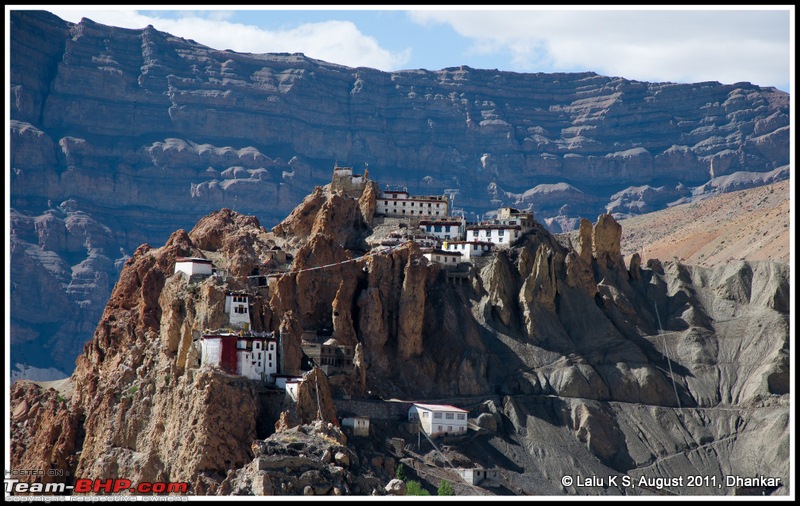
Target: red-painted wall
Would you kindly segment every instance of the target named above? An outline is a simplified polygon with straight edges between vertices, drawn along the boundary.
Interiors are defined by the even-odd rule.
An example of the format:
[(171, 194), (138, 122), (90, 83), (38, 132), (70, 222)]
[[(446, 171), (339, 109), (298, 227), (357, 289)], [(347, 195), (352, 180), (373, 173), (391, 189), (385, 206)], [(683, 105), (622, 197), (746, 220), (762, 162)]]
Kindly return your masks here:
[(236, 336), (226, 337), (221, 338), (221, 358), (220, 365), (222, 369), (231, 374), (237, 374), (237, 359), (236, 340)]

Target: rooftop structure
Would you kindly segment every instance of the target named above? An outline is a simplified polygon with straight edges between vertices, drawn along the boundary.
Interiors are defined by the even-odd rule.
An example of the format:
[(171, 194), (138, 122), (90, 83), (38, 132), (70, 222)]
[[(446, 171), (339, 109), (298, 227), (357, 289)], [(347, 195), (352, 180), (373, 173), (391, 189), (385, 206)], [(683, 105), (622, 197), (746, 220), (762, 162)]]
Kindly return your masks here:
[(340, 192), (346, 195), (357, 198), (361, 196), (366, 186), (368, 179), (368, 170), (362, 175), (353, 173), (352, 167), (343, 167), (335, 166), (330, 187), (332, 191)]

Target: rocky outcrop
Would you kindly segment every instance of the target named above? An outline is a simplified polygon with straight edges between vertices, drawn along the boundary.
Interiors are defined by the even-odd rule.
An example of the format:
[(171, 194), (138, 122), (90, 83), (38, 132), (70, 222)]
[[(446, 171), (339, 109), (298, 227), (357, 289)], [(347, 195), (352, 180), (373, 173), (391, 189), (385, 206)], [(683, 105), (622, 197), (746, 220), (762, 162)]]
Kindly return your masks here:
[(43, 475), (39, 476), (22, 475), (12, 477), (24, 482), (59, 483), (64, 482), (59, 473), (75, 469), (78, 457), (75, 452), (78, 448), (77, 434), (80, 429), (79, 420), (71, 413), (69, 396), (50, 388), (45, 390), (30, 381), (17, 381), (11, 387), (11, 400), (12, 410), (9, 414), (10, 429), (14, 436), (10, 442), (11, 461), (19, 466), (13, 469), (41, 469)]
[(620, 246), (622, 234), (622, 228), (616, 221), (611, 214), (603, 214), (598, 217), (597, 221), (592, 230), (592, 251), (600, 266), (605, 267), (617, 266), (621, 263), (622, 259), (620, 251)]
[(336, 409), (333, 403), (330, 385), (327, 377), (320, 368), (315, 368), (304, 375), (297, 388), (297, 399), (282, 414), (276, 425), (276, 431), (281, 432), (297, 426), (317, 421), (321, 421), (325, 423), (337, 423)]
[(311, 424), (299, 425), (253, 443), (254, 459), (244, 467), (232, 471), (221, 485), (218, 493), (225, 495), (279, 495), (328, 496), (385, 495), (382, 480), (366, 471), (367, 467), (347, 445), (345, 435), (331, 423), (318, 421)]

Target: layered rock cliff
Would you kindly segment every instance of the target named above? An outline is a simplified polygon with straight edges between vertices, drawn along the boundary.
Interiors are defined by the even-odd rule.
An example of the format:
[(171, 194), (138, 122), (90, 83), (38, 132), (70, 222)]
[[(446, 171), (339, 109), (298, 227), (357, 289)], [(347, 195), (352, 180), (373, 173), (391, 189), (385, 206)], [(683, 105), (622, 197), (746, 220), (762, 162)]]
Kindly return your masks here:
[(635, 214), (699, 192), (718, 191), (708, 180), (740, 175), (741, 185), (788, 177), (789, 95), (749, 83), (645, 83), (591, 73), (525, 74), (457, 67), (435, 71), (411, 70), (388, 73), (366, 68), (353, 69), (292, 54), (246, 54), (214, 49), (148, 27), (134, 30), (104, 26), (86, 19), (74, 25), (43, 11), (11, 10), (10, 123), (12, 235), (12, 361), (44, 368), (53, 367), (69, 373), (82, 344), (89, 339), (123, 263), (141, 243), (162, 244), (175, 229), (188, 229), (201, 217), (222, 206), (256, 216), (269, 227), (285, 217), (314, 186), (329, 182), (332, 163), (369, 164), (374, 180), (405, 185), (416, 193), (439, 193), (448, 188), (460, 188), (455, 205), (471, 213), (485, 213), (503, 204), (532, 209), (551, 230), (574, 229), (581, 216), (596, 216), (608, 208), (619, 214)]
[[(249, 491), (288, 493), (287, 474), (269, 463), (292, 460), (318, 472), (300, 489), (326, 493), (370, 493), (378, 482), (371, 479), (356, 488), (357, 479), (320, 463), (316, 453), (295, 460), (292, 451), (268, 449), (286, 443), (285, 431), (318, 417), (334, 422), (333, 398), (377, 396), (413, 399), (499, 397), (496, 410), (503, 429), (487, 445), (506, 446), (503, 463), (518, 483), (532, 483), (526, 476), (543, 476), (540, 486), (519, 485), (521, 493), (562, 493), (559, 477), (575, 471), (570, 461), (589, 474), (623, 473), (648, 477), (675, 474), (771, 474), (784, 483), (767, 493), (788, 494), (789, 290), (787, 265), (769, 262), (741, 262), (712, 269), (655, 260), (623, 262), (620, 252), (621, 226), (608, 214), (582, 223), (578, 250), (562, 246), (541, 224), (462, 278), (453, 278), (443, 266), (429, 263), (413, 243), (387, 251), (358, 250), (372, 231), (358, 200), (322, 187), (273, 231), (265, 230), (256, 218), (224, 209), (204, 217), (189, 233), (178, 229), (160, 249), (142, 244), (126, 263), (92, 339), (87, 345), (69, 382), (75, 389), (70, 397), (20, 381), (12, 390), (12, 468), (68, 469), (73, 477), (187, 482), (193, 495)], [(192, 343), (196, 330), (224, 326), (224, 292), (243, 289), (251, 293), (253, 330), (280, 331), (284, 369), (301, 369), (300, 339), (305, 331), (329, 327), (344, 344), (356, 345), (353, 367), (329, 382), (316, 370), (307, 391), (301, 388), (294, 408), (278, 398), (267, 400), (256, 382), (206, 366), (199, 367)], [(221, 273), (198, 282), (173, 271), (178, 255), (210, 258)], [(270, 262), (279, 242), (292, 259), (274, 283), (261, 284), (246, 276)], [(762, 444), (774, 449), (759, 460), (737, 458)], [(635, 493), (592, 488), (566, 490), (572, 493)], [(369, 470), (372, 478), (388, 480), (387, 470)], [(293, 237), (292, 231), (315, 230), (309, 237)], [(726, 487), (709, 493), (732, 494), (736, 490)], [(33, 432), (50, 435), (46, 441), (36, 439)], [(674, 493), (693, 492), (673, 486)], [(497, 454), (497, 448), (475, 460)]]

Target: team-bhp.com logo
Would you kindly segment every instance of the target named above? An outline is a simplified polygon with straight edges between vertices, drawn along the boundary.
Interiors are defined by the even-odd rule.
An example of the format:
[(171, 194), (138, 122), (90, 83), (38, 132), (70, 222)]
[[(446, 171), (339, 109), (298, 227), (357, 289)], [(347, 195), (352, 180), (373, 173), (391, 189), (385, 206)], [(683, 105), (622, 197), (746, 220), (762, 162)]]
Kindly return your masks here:
[(124, 492), (128, 492), (132, 494), (167, 494), (172, 493), (185, 494), (188, 490), (188, 484), (184, 482), (167, 483), (163, 482), (140, 482), (135, 484), (126, 479), (109, 479), (105, 480), (95, 479), (77, 479), (74, 485), (67, 485), (63, 483), (34, 483), (20, 482), (19, 480), (6, 478), (4, 481), (6, 493), (23, 493), (30, 494), (43, 493), (47, 494), (84, 493), (95, 493), (118, 494)]

